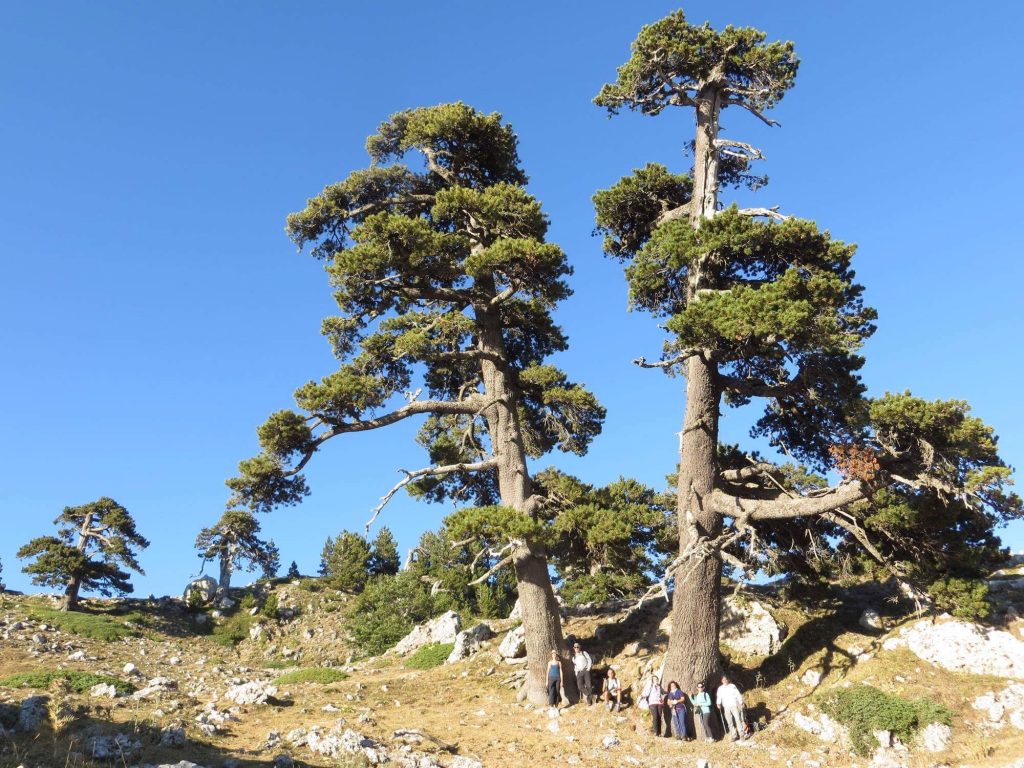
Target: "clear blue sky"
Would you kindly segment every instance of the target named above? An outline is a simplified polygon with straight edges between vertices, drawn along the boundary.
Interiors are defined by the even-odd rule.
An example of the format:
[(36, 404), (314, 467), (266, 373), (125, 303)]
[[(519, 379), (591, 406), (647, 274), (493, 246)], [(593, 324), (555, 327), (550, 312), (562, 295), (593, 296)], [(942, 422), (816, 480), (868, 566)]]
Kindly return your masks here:
[[(684, 383), (629, 364), (637, 355), (657, 356), (662, 337), (649, 316), (628, 313), (620, 267), (604, 259), (592, 230), (591, 194), (648, 160), (687, 169), (681, 146), (692, 134), (692, 115), (676, 109), (654, 119), (628, 114), (611, 121), (589, 101), (625, 58), (638, 29), (677, 7), (666, 2), (439, 2), (6, 3), (0, 11), (0, 400), (0, 558), (9, 587), (29, 588), (13, 552), (29, 538), (46, 533), (62, 507), (110, 495), (129, 508), (153, 543), (142, 559), (148, 575), (136, 579), (137, 594), (176, 592), (199, 565), (192, 545), (196, 532), (220, 516), (227, 494), (222, 482), (256, 447), (254, 429), (272, 411), (290, 405), (293, 388), (332, 369), (332, 357), (318, 325), (333, 307), (320, 265), (295, 251), (283, 233), (284, 217), (327, 184), (367, 164), (362, 142), (390, 112), (455, 100), (503, 113), (520, 135), (522, 160), (552, 222), (550, 237), (565, 248), (575, 268), (575, 294), (557, 314), (573, 345), (557, 362), (595, 390), (609, 410), (607, 425), (586, 459), (553, 456), (549, 461), (598, 484), (626, 474), (660, 486), (674, 464)], [(770, 129), (744, 114), (725, 113), (726, 135), (762, 146), (771, 183), (756, 200), (819, 222), (839, 238), (859, 243), (858, 274), (881, 318), (864, 373), (872, 394), (908, 388), (925, 397), (961, 397), (998, 430), (1007, 462), (1024, 464), (1020, 339), (1022, 267), (1017, 200), (1024, 164), (1018, 147), (1024, 107), (1011, 93), (1024, 79), (1019, 43), (1024, 13), (1018, 4), (691, 2), (685, 7), (691, 21), (755, 26), (796, 44), (802, 63), (797, 84), (774, 114), (784, 127)], [(343, 528), (360, 529), (381, 493), (426, 458), (411, 439), (415, 424), (335, 440), (310, 464), (312, 494), (304, 504), (262, 518), (265, 531), (307, 573), (315, 569), (323, 539)], [(398, 497), (381, 518), (408, 548), (448, 510)], [(729, 414), (723, 438), (742, 440), (748, 415)], [(1024, 549), (1024, 524), (1003, 533), (1014, 550)]]

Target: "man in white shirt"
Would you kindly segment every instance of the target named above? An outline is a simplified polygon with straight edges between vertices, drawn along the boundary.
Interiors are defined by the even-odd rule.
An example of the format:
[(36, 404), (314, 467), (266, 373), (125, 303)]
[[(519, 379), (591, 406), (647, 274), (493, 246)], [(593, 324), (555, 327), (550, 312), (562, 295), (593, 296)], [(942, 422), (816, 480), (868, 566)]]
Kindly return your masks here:
[(742, 696), (737, 687), (730, 681), (728, 677), (723, 675), (716, 697), (716, 703), (721, 712), (723, 721), (732, 740), (743, 738), (745, 734), (744, 705)]
[(581, 699), (585, 698), (588, 706), (592, 705), (592, 689), (591, 676), (592, 660), (588, 652), (582, 650), (581, 646), (578, 642), (573, 645), (574, 653), (573, 662), (576, 679)]

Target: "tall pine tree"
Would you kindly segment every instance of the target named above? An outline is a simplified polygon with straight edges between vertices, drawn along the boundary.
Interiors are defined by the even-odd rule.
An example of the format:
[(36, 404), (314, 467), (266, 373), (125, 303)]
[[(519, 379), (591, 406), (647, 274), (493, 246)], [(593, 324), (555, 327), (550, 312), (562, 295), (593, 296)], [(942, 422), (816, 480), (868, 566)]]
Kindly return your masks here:
[(324, 260), (341, 314), (324, 321), (323, 328), (341, 365), (336, 372), (296, 390), (299, 411), (278, 411), (258, 430), (262, 453), (240, 464), (240, 476), (229, 481), (237, 501), (259, 509), (298, 502), (308, 491), (300, 472), (322, 444), (340, 435), (383, 427), (416, 416), (426, 417), (418, 438), (430, 456), (431, 465), (409, 472), (388, 498), (401, 487), (432, 500), (451, 498), (502, 505), (508, 516), (523, 522), (508, 543), (522, 603), (529, 664), (527, 691), (532, 702), (545, 700), (545, 666), (549, 650), (557, 649), (568, 663), (543, 540), (531, 533), (540, 507), (526, 460), (556, 448), (582, 454), (599, 430), (605, 413), (593, 396), (544, 359), (567, 346), (566, 337), (554, 323), (550, 311), (571, 293), (565, 279), (571, 272), (561, 248), (544, 240), (548, 224), (539, 204), (524, 188), (527, 178), (519, 162), (516, 136), (497, 114), (485, 115), (459, 103), (401, 112), (386, 120), (366, 144), (373, 164), (328, 187), (288, 220), (288, 232), (299, 246), (312, 245), (313, 255)]
[[(615, 82), (605, 85), (594, 101), (614, 114), (623, 107), (654, 116), (669, 108), (693, 109), (696, 125), (693, 137), (682, 142), (693, 150), (692, 174), (675, 173), (652, 163), (595, 196), (598, 226), (605, 234), (605, 252), (625, 263), (631, 305), (657, 317), (670, 334), (661, 362), (641, 364), (686, 376), (686, 405), (681, 436), (677, 504), (680, 552), (671, 569), (675, 579), (672, 632), (664, 675), (689, 688), (717, 672), (722, 559), (737, 542), (753, 558), (783, 527), (817, 533), (821, 541), (854, 542), (897, 578), (932, 577), (945, 541), (960, 539), (959, 554), (980, 540), (992, 555), (991, 527), (1022, 512), (1020, 499), (1004, 490), (1011, 474), (998, 455), (994, 433), (958, 401), (930, 402), (905, 394), (867, 400), (859, 377), (861, 345), (874, 329), (875, 312), (864, 305), (850, 264), (855, 248), (835, 240), (811, 222), (779, 215), (774, 209), (721, 208), (720, 187), (763, 183), (748, 170), (762, 154), (751, 144), (720, 135), (721, 111), (745, 112), (772, 126), (766, 114), (794, 83), (798, 64), (792, 43), (765, 43), (765, 34), (755, 29), (690, 25), (679, 11), (641, 30)], [(742, 406), (759, 398), (768, 404), (753, 433), (816, 470), (842, 474), (841, 483), (795, 490), (786, 482), (788, 469), (750, 456), (738, 463), (721, 461), (718, 432), (721, 405)], [(908, 547), (915, 523), (923, 547)], [(969, 536), (959, 526), (973, 518)]]

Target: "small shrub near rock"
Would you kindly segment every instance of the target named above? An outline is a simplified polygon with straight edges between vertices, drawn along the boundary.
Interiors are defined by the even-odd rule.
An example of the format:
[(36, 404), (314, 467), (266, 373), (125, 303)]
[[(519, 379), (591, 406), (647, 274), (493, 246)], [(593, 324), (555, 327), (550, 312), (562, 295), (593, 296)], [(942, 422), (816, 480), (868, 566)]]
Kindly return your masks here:
[(405, 663), (406, 667), (412, 669), (429, 669), (444, 664), (454, 647), (454, 643), (436, 643), (423, 646), (410, 656)]
[(928, 586), (928, 593), (934, 600), (937, 608), (959, 618), (970, 620), (984, 620), (991, 612), (991, 606), (988, 601), (988, 586), (981, 580), (950, 577), (937, 580)]
[(852, 747), (857, 754), (864, 756), (870, 754), (876, 743), (872, 734), (876, 731), (888, 731), (905, 743), (909, 743), (916, 732), (931, 723), (950, 725), (952, 713), (945, 707), (927, 699), (909, 700), (886, 693), (871, 686), (861, 684), (829, 691), (820, 698), (820, 706), (822, 710), (849, 729)]
[(47, 689), (56, 680), (64, 680), (73, 692), (83, 693), (100, 684), (109, 685), (115, 689), (118, 695), (129, 695), (135, 691), (135, 687), (130, 683), (111, 676), (75, 671), (37, 671), (20, 673), (0, 680), (0, 686), (15, 688), (20, 687), (27, 687), (35, 689)]
[(330, 668), (308, 668), (292, 671), (280, 676), (274, 680), (274, 685), (281, 685), (299, 683), (309, 683), (328, 684), (342, 681), (348, 678), (347, 674), (341, 670)]

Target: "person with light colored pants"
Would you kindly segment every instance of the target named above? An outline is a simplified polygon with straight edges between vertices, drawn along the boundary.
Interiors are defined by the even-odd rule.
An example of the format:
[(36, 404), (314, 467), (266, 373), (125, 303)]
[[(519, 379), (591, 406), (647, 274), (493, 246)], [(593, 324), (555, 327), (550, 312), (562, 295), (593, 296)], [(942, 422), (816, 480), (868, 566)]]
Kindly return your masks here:
[(744, 707), (742, 696), (737, 687), (730, 681), (728, 677), (723, 675), (720, 686), (717, 691), (716, 702), (722, 714), (723, 722), (732, 740), (743, 738), (745, 734), (745, 722), (743, 713)]

